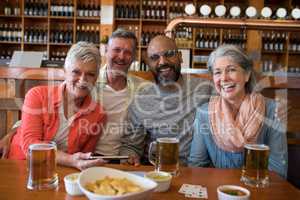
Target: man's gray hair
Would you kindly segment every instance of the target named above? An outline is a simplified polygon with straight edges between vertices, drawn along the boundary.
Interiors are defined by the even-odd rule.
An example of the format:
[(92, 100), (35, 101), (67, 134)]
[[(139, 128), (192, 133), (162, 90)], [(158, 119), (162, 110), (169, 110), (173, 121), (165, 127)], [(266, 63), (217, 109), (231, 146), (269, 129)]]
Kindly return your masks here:
[(71, 47), (69, 50), (66, 57), (64, 67), (66, 69), (70, 66), (76, 61), (79, 60), (85, 63), (92, 62), (96, 63), (98, 69), (100, 68), (101, 60), (101, 58), (99, 50), (93, 43), (90, 43), (81, 41), (71, 46), (73, 47)]
[(135, 53), (137, 46), (137, 39), (135, 33), (132, 32), (122, 28), (117, 28), (119, 29), (115, 30), (109, 38), (108, 44), (110, 43), (112, 39), (117, 38), (132, 39), (134, 43), (134, 49), (133, 49)]
[(249, 56), (239, 47), (234, 45), (226, 45), (226, 44), (220, 46), (212, 52), (211, 53), (208, 60), (207, 65), (210, 72), (213, 72), (213, 68), (216, 60), (219, 58), (224, 57), (228, 57), (234, 62), (244, 69), (245, 71), (250, 73), (250, 77), (248, 82), (245, 84), (245, 88), (247, 93), (251, 93), (253, 90), (255, 86), (256, 82), (255, 75), (253, 69), (253, 63)]

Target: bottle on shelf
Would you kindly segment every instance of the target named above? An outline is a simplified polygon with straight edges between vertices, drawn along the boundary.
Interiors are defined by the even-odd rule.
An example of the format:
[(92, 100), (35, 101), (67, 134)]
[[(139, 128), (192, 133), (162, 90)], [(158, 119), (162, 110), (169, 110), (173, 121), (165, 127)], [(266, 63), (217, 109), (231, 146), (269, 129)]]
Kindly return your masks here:
[(15, 16), (20, 16), (21, 12), (20, 11), (20, 5), (19, 0), (16, 0), (16, 1), (13, 13)]
[(13, 52), (13, 50), (9, 49), (7, 50), (2, 50), (0, 55), (0, 59), (2, 60), (6, 59), (4, 60), (10, 60), (12, 56)]
[(143, 46), (147, 46), (151, 39), (156, 36), (159, 35), (163, 34), (162, 33), (161, 31), (157, 30), (153, 30), (152, 32), (148, 31), (142, 31), (140, 43)]
[(290, 52), (300, 52), (300, 39), (293, 35), (292, 35), (289, 40), (290, 40), (289, 43), (289, 48), (288, 48)]
[(9, 2), (9, 0), (5, 0), (4, 9), (4, 15), (8, 16), (12, 15), (12, 10), (11, 6)]
[(91, 42), (95, 44), (99, 44), (100, 40), (100, 36), (99, 27), (98, 25), (77, 25), (76, 32), (76, 41), (84, 41)]
[(11, 42), (20, 42), (21, 40), (21, 34), (22, 32), (21, 28), (21, 24), (17, 23), (8, 23), (10, 24), (4, 23), (6, 24), (0, 24), (0, 41)]
[(89, 2), (87, 1), (86, 0), (83, 8), (83, 16), (85, 17), (89, 17), (90, 12), (89, 11), (90, 7), (89, 9)]
[(63, 51), (58, 51), (58, 50), (56, 51), (52, 51), (51, 53), (50, 60), (55, 61), (64, 61), (66, 56), (67, 52), (62, 50)]

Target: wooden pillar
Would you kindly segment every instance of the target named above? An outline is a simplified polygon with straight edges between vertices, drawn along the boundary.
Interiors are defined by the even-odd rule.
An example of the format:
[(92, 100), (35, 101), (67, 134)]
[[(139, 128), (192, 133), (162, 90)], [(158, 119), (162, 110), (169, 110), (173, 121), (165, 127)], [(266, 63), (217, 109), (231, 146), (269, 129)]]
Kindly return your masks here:
[(101, 26), (100, 30), (101, 36), (101, 41), (105, 36), (109, 36), (111, 35), (113, 31), (114, 13), (114, 4), (115, 4), (114, 0), (101, 0)]
[[(113, 0), (101, 0), (101, 17), (100, 36), (100, 40), (101, 42), (112, 34), (114, 25), (114, 9), (115, 1)], [(101, 49), (105, 48), (105, 46), (103, 47), (104, 44), (100, 44), (101, 54), (102, 54), (101, 61), (101, 66), (103, 66), (106, 62), (105, 56), (103, 54), (103, 50)]]
[[(253, 58), (254, 70), (257, 72), (261, 72), (261, 52), (262, 42), (261, 38), (262, 34), (261, 31), (255, 30), (248, 30), (247, 33), (247, 49), (246, 49), (249, 55)], [(254, 6), (259, 12), (264, 6), (264, 1), (250, 0), (248, 1), (250, 6)]]

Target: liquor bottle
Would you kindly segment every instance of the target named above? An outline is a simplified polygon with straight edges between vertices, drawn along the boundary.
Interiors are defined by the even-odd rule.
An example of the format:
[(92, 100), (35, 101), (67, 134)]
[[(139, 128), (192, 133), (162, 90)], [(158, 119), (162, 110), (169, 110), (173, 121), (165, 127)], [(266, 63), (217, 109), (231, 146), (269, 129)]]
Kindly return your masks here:
[(128, 18), (129, 16), (129, 10), (128, 3), (125, 5), (124, 5), (123, 9), (124, 7), (123, 14), (123, 18)]
[(83, 17), (84, 16), (84, 12), (83, 8), (82, 3), (78, 3), (77, 8), (77, 14), (79, 17)]
[(151, 17), (151, 6), (152, 2), (150, 1), (148, 1), (146, 6), (145, 9), (145, 17), (146, 19), (150, 19)]
[(152, 19), (156, 19), (157, 15), (156, 16), (156, 11), (157, 7), (156, 6), (156, 1), (153, 1), (151, 6), (150, 7), (150, 18)]
[(87, 8), (88, 12), (88, 17), (93, 17), (94, 9), (94, 3), (90, 0), (90, 1)]
[(16, 0), (16, 4), (14, 8), (14, 14), (15, 16), (19, 16), (21, 14), (20, 11), (20, 7), (19, 0)]
[(33, 1), (33, 5), (32, 10), (31, 12), (33, 16), (37, 16), (39, 12), (39, 5), (37, 1)]
[(132, 3), (129, 7), (128, 16), (128, 18), (134, 18), (134, 13), (135, 9), (133, 4)]
[(119, 8), (119, 15), (118, 13), (119, 18), (125, 18), (125, 7), (122, 3)]
[(80, 27), (81, 26), (77, 25), (76, 30), (76, 40), (77, 42), (82, 40), (80, 40), (81, 38)]
[(134, 18), (136, 18), (136, 19), (140, 18), (140, 7), (138, 3), (136, 3), (134, 10)]
[(87, 1), (86, 0), (83, 8), (83, 11), (84, 15), (82, 16), (86, 17), (89, 17), (89, 8), (88, 10), (89, 6), (89, 2)]
[(96, 43), (99, 44), (100, 42), (100, 27), (98, 26), (96, 26), (96, 33), (97, 35), (96, 39)]
[(84, 25), (81, 26), (80, 37), (80, 41), (86, 41), (86, 37), (87, 39), (86, 34), (86, 29)]
[(115, 16), (116, 18), (120, 18), (119, 14), (120, 12), (120, 5), (118, 4), (116, 4), (115, 9)]
[(60, 0), (59, 2), (58, 0), (57, 9), (57, 16), (63, 16), (63, 10), (64, 6), (62, 0)]
[(92, 6), (92, 11), (93, 9), (92, 16), (95, 17), (99, 17), (100, 15), (99, 14), (99, 10), (97, 9), (99, 9), (98, 5), (100, 4), (96, 4), (95, 1)]
[(4, 6), (4, 15), (7, 15), (8, 16), (12, 14), (12, 11), (11, 6), (8, 0), (6, 0)]
[(275, 34), (272, 30), (271, 36), (269, 42), (269, 49), (270, 51), (274, 51), (275, 36)]
[(143, 0), (142, 5), (141, 14), (140, 12), (140, 17), (144, 19), (145, 17), (146, 19), (146, 0)]

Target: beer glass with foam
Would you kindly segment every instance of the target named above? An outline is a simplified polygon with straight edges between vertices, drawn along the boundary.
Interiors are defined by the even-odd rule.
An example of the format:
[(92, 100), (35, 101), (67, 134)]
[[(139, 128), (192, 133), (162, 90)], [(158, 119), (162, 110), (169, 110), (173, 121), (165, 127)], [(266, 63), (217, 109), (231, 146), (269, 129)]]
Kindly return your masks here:
[(58, 176), (56, 170), (56, 154), (57, 148), (55, 142), (47, 142), (43, 143), (30, 144), (28, 152), (28, 170), (29, 170), (27, 186), (28, 189), (35, 190), (52, 189), (58, 187)]
[(175, 176), (178, 175), (179, 171), (179, 140), (176, 138), (166, 137), (164, 138), (159, 138), (151, 143), (149, 149), (148, 156), (150, 163), (154, 165), (156, 171), (163, 171), (168, 172)]
[(244, 147), (244, 159), (242, 171), (241, 181), (248, 185), (256, 187), (265, 187), (269, 185), (268, 167), (269, 151), (269, 146), (262, 144), (246, 144)]

